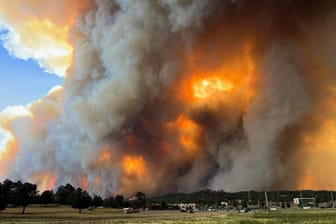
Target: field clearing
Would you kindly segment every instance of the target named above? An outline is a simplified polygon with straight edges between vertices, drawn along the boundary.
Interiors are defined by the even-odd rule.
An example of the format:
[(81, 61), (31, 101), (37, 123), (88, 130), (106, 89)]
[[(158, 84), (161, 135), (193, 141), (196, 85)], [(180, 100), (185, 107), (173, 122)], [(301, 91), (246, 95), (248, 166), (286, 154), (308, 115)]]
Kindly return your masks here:
[(78, 214), (78, 210), (67, 207), (27, 207), (26, 214), (20, 214), (22, 208), (10, 208), (0, 212), (0, 223), (24, 223), (26, 224), (41, 223), (102, 223), (106, 224), (113, 223), (194, 223), (203, 223), (207, 224), (220, 223), (299, 223), (311, 224), (318, 223), (336, 223), (336, 209), (314, 210), (287, 210), (271, 212), (266, 213), (262, 212), (238, 214), (234, 212), (222, 212), (224, 211), (210, 212), (182, 213), (178, 211), (144, 211), (139, 213), (127, 214), (123, 213), (122, 210), (105, 208), (103, 209), (96, 209), (92, 211), (83, 210), (82, 214)]

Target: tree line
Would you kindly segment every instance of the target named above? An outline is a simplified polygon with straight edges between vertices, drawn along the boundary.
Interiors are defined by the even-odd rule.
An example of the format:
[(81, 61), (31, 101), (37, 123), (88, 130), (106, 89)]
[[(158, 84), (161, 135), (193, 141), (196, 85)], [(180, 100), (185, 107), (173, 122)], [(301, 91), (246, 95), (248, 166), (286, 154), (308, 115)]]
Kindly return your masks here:
[[(103, 199), (99, 194), (91, 196), (88, 192), (80, 188), (76, 188), (70, 184), (63, 185), (59, 186), (55, 192), (52, 190), (45, 190), (40, 194), (36, 185), (28, 182), (23, 183), (20, 181), (15, 182), (8, 179), (0, 183), (0, 211), (5, 209), (9, 206), (16, 207), (22, 206), (22, 213), (24, 213), (26, 208), (29, 204), (42, 204), (46, 206), (49, 204), (66, 205), (70, 206), (76, 209), (80, 212), (86, 208), (93, 207), (100, 207), (121, 208), (125, 207), (157, 209), (166, 209), (169, 203), (171, 205), (182, 203), (196, 203), (201, 207), (220, 206), (222, 202), (226, 202), (232, 206), (237, 206), (237, 200), (244, 204), (255, 205), (261, 206), (265, 204), (265, 191), (250, 191), (232, 192), (205, 190), (189, 193), (172, 193), (147, 199), (145, 193), (141, 192), (137, 192), (132, 198), (127, 199), (122, 195), (111, 196)], [(318, 191), (308, 190), (298, 190), (294, 191), (267, 191), (268, 202), (281, 204), (286, 206), (293, 202), (293, 198), (315, 198), (316, 203), (323, 202), (332, 202), (333, 205), (336, 203), (331, 201), (336, 198), (335, 192), (323, 190)]]
[(14, 182), (8, 179), (0, 183), (0, 211), (5, 209), (9, 206), (22, 207), (22, 213), (25, 213), (26, 207), (30, 204), (42, 204), (46, 205), (51, 204), (68, 205), (79, 210), (77, 211), (81, 214), (82, 209), (93, 207), (99, 207), (101, 206), (115, 208), (131, 207), (136, 208), (144, 208), (146, 205), (146, 195), (142, 192), (137, 192), (131, 200), (125, 200), (124, 196), (122, 195), (111, 196), (103, 199), (101, 196), (97, 195), (92, 196), (86, 191), (80, 188), (76, 188), (70, 184), (63, 185), (59, 186), (55, 192), (52, 190), (45, 190), (40, 195), (36, 185), (28, 182), (23, 183), (20, 181)]

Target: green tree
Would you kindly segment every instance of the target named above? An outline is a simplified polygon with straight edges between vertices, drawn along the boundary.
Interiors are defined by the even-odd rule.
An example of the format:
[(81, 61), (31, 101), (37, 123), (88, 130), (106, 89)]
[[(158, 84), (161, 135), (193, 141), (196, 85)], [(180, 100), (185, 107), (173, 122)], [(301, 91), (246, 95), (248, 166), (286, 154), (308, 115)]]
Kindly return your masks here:
[(3, 200), (9, 204), (14, 204), (13, 199), (12, 201), (13, 196), (13, 192), (12, 190), (14, 186), (14, 182), (8, 179), (6, 179), (3, 183), (2, 185), (3, 189), (2, 188), (3, 192), (4, 196), (3, 195)]
[(28, 183), (24, 183), (23, 185), (20, 181), (14, 184), (13, 195), (13, 200), (16, 206), (23, 206), (22, 214), (24, 214), (26, 206), (27, 206), (34, 201), (32, 200), (36, 197), (37, 193), (37, 186), (34, 184)]
[(92, 200), (88, 192), (84, 191), (83, 192), (81, 188), (79, 188), (73, 193), (75, 194), (74, 198), (72, 202), (72, 206), (73, 208), (77, 208), (79, 213), (81, 213), (83, 208), (88, 208), (92, 202)]
[(77, 196), (77, 190), (76, 190), (71, 193), (70, 194), (67, 198), (66, 200), (66, 204), (68, 205), (72, 205)]
[(103, 201), (101, 197), (96, 195), (93, 197), (92, 204), (92, 205), (98, 207), (103, 205)]
[(8, 194), (7, 190), (6, 190), (4, 185), (1, 182), (0, 184), (0, 211), (6, 209), (6, 208), (8, 204)]
[(39, 199), (39, 203), (44, 204), (46, 206), (48, 204), (49, 204), (53, 203), (55, 199), (55, 195), (53, 191), (51, 190), (47, 190), (45, 191), (40, 195)]
[(12, 191), (11, 191), (13, 186), (13, 182), (11, 180), (7, 179), (1, 184), (0, 182), (0, 211), (6, 209), (6, 208), (10, 201), (10, 199), (12, 195)]
[(135, 201), (135, 206), (138, 208), (145, 208), (146, 206), (146, 197), (145, 193), (141, 192), (137, 192), (135, 195), (136, 200)]
[(114, 199), (111, 195), (111, 197), (109, 197), (103, 200), (103, 206), (106, 207), (115, 207), (114, 204)]
[(124, 205), (124, 199), (123, 195), (116, 195), (115, 199), (114, 200), (114, 207), (118, 208), (122, 208)]
[(68, 183), (68, 184), (64, 185), (66, 186), (61, 185), (56, 192), (55, 195), (56, 202), (60, 204), (67, 204), (71, 205), (71, 203), (68, 203), (68, 198), (75, 190), (75, 189), (72, 185)]

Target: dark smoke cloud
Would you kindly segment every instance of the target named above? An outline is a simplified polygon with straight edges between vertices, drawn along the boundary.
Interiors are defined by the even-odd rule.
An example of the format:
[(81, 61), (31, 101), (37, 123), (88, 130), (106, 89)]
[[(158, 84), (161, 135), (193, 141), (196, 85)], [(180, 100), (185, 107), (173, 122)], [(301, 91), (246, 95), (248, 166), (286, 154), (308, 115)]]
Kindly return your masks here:
[[(118, 192), (129, 194), (140, 189), (151, 194), (173, 191), (190, 191), (208, 187), (233, 191), (251, 189), (260, 190), (265, 189), (305, 187), (304, 177), (314, 174), (317, 181), (308, 186), (315, 188), (324, 188), (332, 181), (320, 172), (328, 168), (320, 168), (318, 173), (305, 173), (306, 168), (317, 164), (306, 142), (316, 136), (324, 136), (326, 120), (334, 127), (336, 84), (334, 58), (336, 52), (335, 27), (336, 4), (332, 1), (216, 1), (191, 0), (181, 1), (97, 1), (83, 11), (70, 32), (74, 47), (74, 57), (63, 86), (28, 107), (33, 116), (10, 119), (8, 127), (18, 143), (16, 154), (2, 176), (37, 180), (47, 173), (56, 177), (55, 185), (70, 182), (77, 185), (87, 185), (89, 191), (106, 195)], [(231, 74), (217, 72), (220, 78), (232, 80), (236, 85), (231, 93), (215, 93), (203, 101), (189, 101), (184, 97), (193, 91), (186, 86), (199, 75), (199, 71), (213, 73), (224, 70)], [(315, 145), (328, 156), (335, 145)], [(190, 151), (186, 150), (183, 141), (187, 142)], [(308, 162), (301, 164), (301, 158)]]

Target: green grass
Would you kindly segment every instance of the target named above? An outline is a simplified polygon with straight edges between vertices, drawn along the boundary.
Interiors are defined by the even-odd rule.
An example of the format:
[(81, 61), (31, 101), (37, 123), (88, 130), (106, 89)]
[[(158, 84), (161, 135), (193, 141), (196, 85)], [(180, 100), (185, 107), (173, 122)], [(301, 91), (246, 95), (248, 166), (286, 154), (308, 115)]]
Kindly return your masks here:
[(121, 210), (115, 209), (96, 209), (92, 211), (84, 210), (80, 215), (77, 210), (67, 207), (47, 207), (31, 206), (26, 208), (26, 214), (21, 214), (21, 208), (9, 208), (0, 212), (0, 223), (27, 223), (45, 223), (99, 223), (103, 224), (118, 223), (163, 223), (167, 224), (176, 223), (203, 223), (207, 224), (224, 223), (235, 224), (264, 223), (300, 223), (304, 224), (327, 223), (336, 223), (336, 210), (332, 209), (320, 210), (285, 210), (266, 213), (262, 212), (238, 214), (234, 212), (210, 212), (182, 213), (178, 211), (144, 211), (139, 213), (125, 214)]

